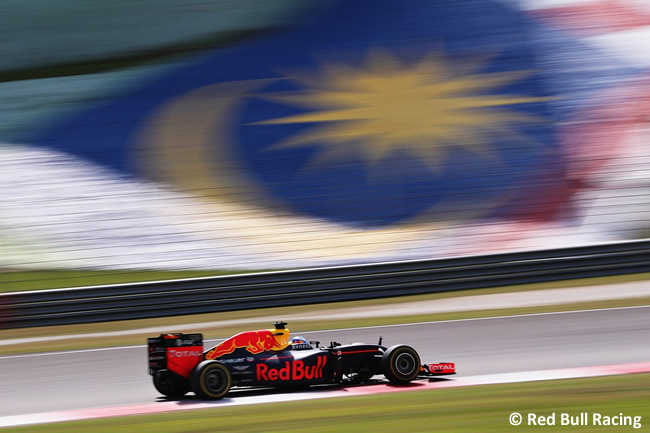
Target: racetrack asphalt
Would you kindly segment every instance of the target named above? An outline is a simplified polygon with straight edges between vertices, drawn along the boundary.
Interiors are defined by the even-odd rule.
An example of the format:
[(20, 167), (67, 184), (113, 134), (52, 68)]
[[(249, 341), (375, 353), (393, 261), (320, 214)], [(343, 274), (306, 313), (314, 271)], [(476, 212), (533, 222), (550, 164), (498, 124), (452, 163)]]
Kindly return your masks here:
[[(642, 362), (650, 361), (650, 306), (633, 307), (460, 320), (302, 333), (297, 329), (292, 329), (293, 334), (300, 334), (311, 340), (319, 340), (324, 344), (334, 341), (345, 343), (361, 342), (376, 343), (381, 334), (384, 345), (409, 344), (418, 350), (423, 362), (455, 361), (459, 376)], [(142, 346), (55, 353), (3, 356), (0, 360), (4, 400), (0, 408), (0, 416), (14, 415), (61, 410), (155, 402), (160, 400), (147, 372), (147, 353), (144, 343)], [(208, 341), (205, 346), (216, 342)]]

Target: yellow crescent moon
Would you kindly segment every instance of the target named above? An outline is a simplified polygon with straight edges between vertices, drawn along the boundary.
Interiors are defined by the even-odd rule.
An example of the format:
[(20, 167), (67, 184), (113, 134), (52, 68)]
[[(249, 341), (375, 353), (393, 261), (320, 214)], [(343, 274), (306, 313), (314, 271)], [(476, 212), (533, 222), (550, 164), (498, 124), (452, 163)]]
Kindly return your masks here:
[[(242, 176), (242, 171), (237, 169), (237, 159), (229, 153), (227, 144), (232, 143), (231, 130), (245, 97), (253, 90), (271, 82), (271, 79), (239, 82), (219, 83), (196, 89), (165, 104), (148, 119), (136, 138), (135, 146), (140, 167), (149, 178), (169, 184), (184, 192), (199, 196), (204, 200), (192, 205), (192, 214), (202, 214), (200, 226), (194, 229), (225, 232), (245, 245), (254, 246), (258, 252), (271, 253), (281, 258), (293, 258), (326, 260), (367, 257), (379, 253), (406, 247), (397, 243), (416, 241), (424, 228), (411, 225), (379, 230), (356, 230), (326, 221), (298, 216), (258, 193), (263, 187)], [(431, 230), (431, 223), (425, 229)]]

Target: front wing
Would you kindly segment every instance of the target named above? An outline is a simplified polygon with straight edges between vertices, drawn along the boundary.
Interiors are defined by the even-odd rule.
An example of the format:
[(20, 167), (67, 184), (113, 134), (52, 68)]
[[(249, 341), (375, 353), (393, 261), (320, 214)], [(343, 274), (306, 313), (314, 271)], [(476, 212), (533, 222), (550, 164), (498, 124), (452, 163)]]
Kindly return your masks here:
[(422, 365), (418, 374), (417, 378), (421, 379), (456, 374), (455, 363), (449, 362), (441, 362), (443, 363), (427, 364)]

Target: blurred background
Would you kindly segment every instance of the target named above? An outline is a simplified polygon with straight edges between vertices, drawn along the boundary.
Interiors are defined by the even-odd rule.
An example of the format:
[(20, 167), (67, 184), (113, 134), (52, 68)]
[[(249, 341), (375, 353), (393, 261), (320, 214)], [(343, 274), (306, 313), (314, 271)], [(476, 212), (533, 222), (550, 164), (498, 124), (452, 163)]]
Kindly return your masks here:
[(45, 287), (76, 285), (75, 272), (126, 272), (155, 271), (252, 271), (484, 254), (646, 238), (650, 232), (650, 7), (645, 0), (417, 0), (408, 1), (224, 0), (150, 1), (4, 0), (0, 17), (0, 275), (5, 291), (38, 281)]

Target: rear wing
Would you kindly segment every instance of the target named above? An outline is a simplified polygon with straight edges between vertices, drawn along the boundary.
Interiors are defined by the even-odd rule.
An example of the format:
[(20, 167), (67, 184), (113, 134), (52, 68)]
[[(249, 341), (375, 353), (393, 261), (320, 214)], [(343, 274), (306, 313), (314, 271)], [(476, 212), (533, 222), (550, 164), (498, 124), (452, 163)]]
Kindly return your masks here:
[(155, 338), (148, 338), (148, 366), (150, 375), (154, 375), (156, 371), (166, 369), (178, 374), (183, 377), (188, 378), (191, 371), (199, 362), (203, 360), (203, 335), (199, 333), (194, 334), (168, 333)]

